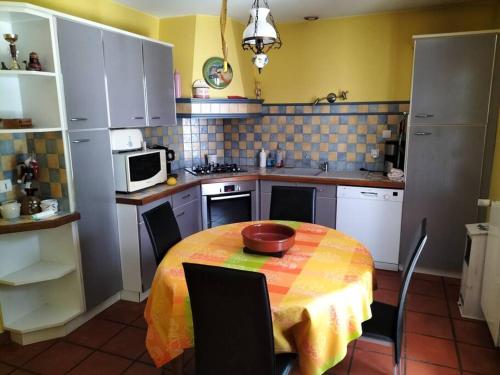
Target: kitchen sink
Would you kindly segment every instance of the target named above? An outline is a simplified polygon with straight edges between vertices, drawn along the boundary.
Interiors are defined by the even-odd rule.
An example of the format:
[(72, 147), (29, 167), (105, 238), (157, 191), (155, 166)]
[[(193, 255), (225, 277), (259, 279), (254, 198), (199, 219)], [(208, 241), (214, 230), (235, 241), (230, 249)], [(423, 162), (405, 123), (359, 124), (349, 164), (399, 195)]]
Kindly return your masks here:
[(315, 176), (319, 173), (324, 173), (320, 170), (311, 168), (288, 168), (284, 167), (286, 168), (279, 168), (274, 171), (273, 172), (274, 175), (280, 175), (299, 176)]
[(348, 179), (363, 180), (368, 178), (368, 176), (369, 172), (365, 171), (330, 171), (326, 172), (322, 171), (318, 171), (314, 176), (325, 177), (341, 179)]

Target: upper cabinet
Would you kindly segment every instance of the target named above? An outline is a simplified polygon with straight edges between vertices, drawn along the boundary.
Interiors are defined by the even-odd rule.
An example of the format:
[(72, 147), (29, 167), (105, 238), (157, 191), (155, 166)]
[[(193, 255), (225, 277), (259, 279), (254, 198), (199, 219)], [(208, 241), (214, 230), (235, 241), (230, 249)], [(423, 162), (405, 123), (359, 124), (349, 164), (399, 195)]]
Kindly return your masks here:
[(64, 19), (57, 19), (57, 30), (59, 45), (60, 62), (62, 70), (68, 129), (81, 129), (104, 128), (108, 127), (105, 84), (104, 59), (100, 29)]
[(467, 35), (450, 38), (426, 38), (416, 39), (415, 46), (413, 86), (411, 109), (411, 125), (449, 124), (486, 124), (487, 120), (496, 38), (495, 34)]
[(142, 50), (142, 41), (137, 38), (113, 32), (103, 31), (103, 38), (105, 67), (107, 82), (110, 117), (110, 125), (115, 128), (130, 127), (140, 127), (146, 125), (146, 110), (144, 96), (144, 80)]
[(172, 125), (176, 124), (175, 95), (173, 76), (172, 55), (172, 48), (161, 44), (147, 41), (143, 41), (143, 55), (147, 102), (148, 124), (152, 126), (159, 126)]

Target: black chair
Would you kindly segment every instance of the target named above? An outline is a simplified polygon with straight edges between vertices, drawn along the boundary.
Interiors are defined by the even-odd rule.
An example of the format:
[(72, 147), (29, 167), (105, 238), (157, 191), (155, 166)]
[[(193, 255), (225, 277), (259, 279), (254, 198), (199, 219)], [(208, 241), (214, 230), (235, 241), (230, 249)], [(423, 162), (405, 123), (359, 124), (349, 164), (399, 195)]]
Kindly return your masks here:
[(183, 263), (184, 271), (189, 293), (194, 327), (195, 366), (197, 375), (285, 375), (291, 372), (296, 356), (293, 352), (275, 355), (272, 319), (265, 275), (259, 273), (206, 265)]
[(270, 218), (272, 220), (286, 220), (313, 223), (315, 222), (316, 200), (316, 188), (312, 187), (277, 186), (276, 186), (273, 186), (271, 195)]
[(406, 300), (411, 278), (418, 260), (427, 241), (426, 224), (425, 217), (422, 221), (418, 231), (416, 245), (408, 260), (403, 272), (401, 288), (399, 294), (398, 306), (395, 306), (379, 302), (373, 302), (371, 306), (372, 314), (372, 318), (362, 324), (362, 339), (383, 344), (393, 345), (394, 349), (394, 358), (395, 362), (394, 373), (399, 373), (399, 368), (404, 327), (404, 321)]
[(152, 243), (156, 264), (159, 265), (165, 255), (171, 247), (180, 242), (182, 238), (180, 232), (176, 219), (169, 201), (162, 204), (142, 214), (148, 233)]

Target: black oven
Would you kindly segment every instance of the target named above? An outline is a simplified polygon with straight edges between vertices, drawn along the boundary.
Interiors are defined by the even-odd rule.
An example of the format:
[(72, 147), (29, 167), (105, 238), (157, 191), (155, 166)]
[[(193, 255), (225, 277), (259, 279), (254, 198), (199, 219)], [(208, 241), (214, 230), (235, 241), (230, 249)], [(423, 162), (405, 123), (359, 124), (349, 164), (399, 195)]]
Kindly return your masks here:
[(241, 181), (239, 182), (231, 182), (202, 184), (202, 213), (203, 229), (206, 229), (226, 224), (255, 220), (257, 219), (256, 188), (256, 181)]

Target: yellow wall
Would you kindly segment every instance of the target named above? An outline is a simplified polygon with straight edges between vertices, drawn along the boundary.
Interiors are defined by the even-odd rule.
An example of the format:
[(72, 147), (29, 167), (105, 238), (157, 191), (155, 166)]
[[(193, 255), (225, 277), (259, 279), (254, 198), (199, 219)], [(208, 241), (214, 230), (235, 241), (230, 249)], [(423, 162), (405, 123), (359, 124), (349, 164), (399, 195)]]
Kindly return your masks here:
[(26, 1), (12, 0), (20, 2), (28, 2), (40, 6), (72, 15), (108, 25), (152, 38), (157, 38), (158, 34), (159, 20), (157, 17), (143, 13), (119, 3), (109, 0), (28, 0)]
[(475, 30), (495, 27), (496, 12), (496, 3), (483, 3), (476, 5), (464, 5), (451, 7), (321, 20), (314, 22), (287, 23), (278, 25), (283, 41), (283, 47), (279, 50), (274, 50), (269, 53), (270, 63), (262, 70), (263, 88), (263, 96), (267, 102), (310, 102), (320, 95), (324, 96), (329, 92), (336, 92), (340, 89), (349, 90), (349, 101), (409, 100), (412, 64), (412, 35), (420, 34)]
[[(222, 56), (219, 16), (196, 15), (192, 16), (168, 18), (160, 20), (159, 33), (159, 39), (174, 43), (174, 65), (181, 75), (183, 97), (192, 97), (191, 87), (194, 80), (203, 78), (202, 70), (204, 62), (209, 58), (215, 56)], [(253, 95), (253, 73), (251, 61), (251, 55), (246, 55), (241, 49), (240, 43), (244, 25), (229, 18), (226, 27), (226, 38), (228, 46), (228, 60), (233, 70), (233, 80), (227, 88), (222, 90), (210, 89), (210, 97), (225, 97), (229, 95), (235, 95), (248, 96)]]

